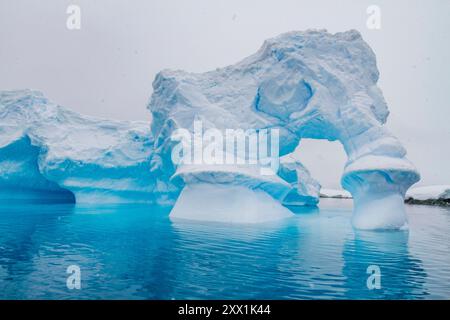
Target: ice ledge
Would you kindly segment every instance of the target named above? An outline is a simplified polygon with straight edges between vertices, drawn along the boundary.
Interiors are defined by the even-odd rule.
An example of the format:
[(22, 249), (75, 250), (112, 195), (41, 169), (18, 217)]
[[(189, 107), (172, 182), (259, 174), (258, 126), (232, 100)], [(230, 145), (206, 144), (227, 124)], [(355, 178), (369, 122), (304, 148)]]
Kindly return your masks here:
[(183, 189), (177, 201), (170, 214), (170, 219), (183, 219), (187, 220), (229, 223), (250, 224), (268, 222), (293, 217), (294, 214), (265, 192), (260, 190), (252, 190), (242, 186), (223, 184), (217, 184), (199, 183), (197, 184), (189, 184)]

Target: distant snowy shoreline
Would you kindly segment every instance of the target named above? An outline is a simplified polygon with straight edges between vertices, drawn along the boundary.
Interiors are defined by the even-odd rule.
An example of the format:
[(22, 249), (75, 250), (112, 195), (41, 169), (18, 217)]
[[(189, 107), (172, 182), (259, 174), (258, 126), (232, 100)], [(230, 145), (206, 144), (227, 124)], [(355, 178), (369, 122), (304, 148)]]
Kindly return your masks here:
[(342, 189), (333, 189), (324, 188), (320, 189), (320, 197), (323, 198), (331, 198), (346, 199), (350, 199), (352, 198), (351, 194), (347, 191)]
[[(437, 205), (435, 206), (450, 206), (450, 185), (434, 185), (432, 186), (419, 187), (411, 188), (406, 194), (405, 199), (405, 203), (412, 204)], [(332, 189), (322, 188), (320, 191), (320, 197), (323, 198), (349, 199), (353, 199), (351, 195), (348, 191), (341, 189)]]
[(432, 186), (429, 186), (412, 188), (406, 193), (405, 202), (409, 204), (422, 204), (429, 205), (450, 206), (450, 185), (436, 185)]

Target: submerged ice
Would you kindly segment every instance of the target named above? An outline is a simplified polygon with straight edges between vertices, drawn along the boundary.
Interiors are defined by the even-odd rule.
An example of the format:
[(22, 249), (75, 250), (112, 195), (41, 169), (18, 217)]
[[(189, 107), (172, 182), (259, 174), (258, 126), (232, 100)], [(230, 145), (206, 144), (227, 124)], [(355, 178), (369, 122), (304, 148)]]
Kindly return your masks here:
[[(266, 41), (258, 52), (234, 65), (204, 73), (164, 70), (157, 75), (153, 84), (154, 91), (148, 107), (152, 114), (152, 123), (103, 120), (79, 115), (47, 100), (41, 93), (29, 90), (0, 92), (0, 199), (41, 199), (64, 202), (156, 202), (174, 205), (170, 217), (197, 220), (246, 223), (274, 220), (292, 215), (285, 205), (315, 206), (319, 201), (320, 185), (295, 157), (294, 150), (301, 147), (301, 138), (339, 140), (348, 156), (341, 182), (343, 187), (351, 193), (354, 200), (353, 225), (361, 229), (401, 228), (407, 225), (403, 202), (406, 190), (419, 179), (419, 174), (405, 156), (406, 151), (385, 125), (389, 113), (381, 91), (377, 86), (378, 72), (374, 53), (356, 31), (331, 34), (325, 31), (289, 32)], [(194, 122), (202, 122), (204, 130), (213, 129), (223, 132), (228, 129), (248, 131), (278, 130), (280, 159), (276, 175), (261, 174), (260, 163), (219, 164), (215, 163), (174, 163), (172, 153), (176, 145), (172, 135), (180, 128), (194, 134)], [(231, 152), (222, 146), (224, 154)]]

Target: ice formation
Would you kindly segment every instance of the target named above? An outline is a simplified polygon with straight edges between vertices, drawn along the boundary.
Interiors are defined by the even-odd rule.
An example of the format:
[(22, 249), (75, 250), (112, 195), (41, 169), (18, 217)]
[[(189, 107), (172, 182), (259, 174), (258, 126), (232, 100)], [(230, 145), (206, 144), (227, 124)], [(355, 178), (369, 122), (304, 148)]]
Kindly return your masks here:
[(170, 214), (172, 218), (178, 219), (178, 218), (191, 220), (208, 221), (231, 223), (246, 223), (246, 224), (267, 222), (293, 216), (289, 210), (273, 200), (269, 194), (259, 189), (252, 190), (245, 186), (215, 183), (195, 183), (186, 185)]
[[(320, 186), (310, 175), (307, 169), (290, 155), (304, 138), (339, 140), (349, 157), (341, 181), (343, 187), (351, 193), (354, 200), (353, 225), (361, 229), (402, 228), (407, 224), (403, 201), (407, 189), (419, 179), (419, 173), (405, 157), (406, 151), (385, 126), (388, 110), (381, 92), (377, 86), (378, 74), (374, 53), (356, 31), (331, 34), (325, 31), (289, 32), (266, 41), (258, 52), (234, 65), (201, 74), (166, 70), (159, 73), (153, 83), (154, 91), (148, 107), (153, 117), (152, 123), (103, 120), (79, 115), (50, 102), (40, 93), (28, 90), (0, 92), (0, 199), (37, 199), (61, 202), (151, 202), (175, 204), (170, 217), (199, 220), (237, 222), (259, 222), (283, 218), (292, 215), (284, 205), (314, 205), (318, 202)], [(195, 134), (195, 123), (200, 121), (205, 129), (224, 131), (230, 129), (261, 133), (267, 130), (278, 130), (280, 162), (271, 176), (260, 162), (265, 159), (259, 154), (250, 153), (240, 164), (173, 162), (172, 153), (177, 145), (172, 136), (179, 128)], [(219, 152), (229, 156), (230, 151), (220, 144)], [(230, 154), (238, 160), (237, 149), (233, 147)], [(272, 151), (266, 159), (274, 159)]]
[(291, 188), (282, 201), (284, 205), (303, 206), (313, 206), (318, 205), (321, 186), (314, 178), (312, 178), (308, 170), (295, 158), (293, 154), (289, 154), (281, 158), (278, 174), (281, 178), (290, 183)]
[[(331, 34), (325, 31), (289, 32), (266, 41), (258, 52), (234, 65), (201, 74), (166, 70), (159, 73), (154, 82), (154, 91), (149, 107), (153, 115), (152, 132), (155, 138), (155, 148), (167, 153), (163, 158), (167, 159), (172, 142), (170, 138), (176, 128), (185, 128), (192, 131), (194, 121), (202, 121), (206, 127), (224, 130), (231, 128), (246, 130), (276, 128), (280, 130), (280, 155), (290, 154), (303, 138), (339, 140), (347, 153), (348, 159), (341, 181), (344, 188), (353, 194), (355, 208), (352, 221), (355, 227), (364, 229), (391, 228), (401, 228), (407, 225), (403, 201), (406, 190), (419, 179), (419, 174), (413, 165), (405, 158), (406, 152), (400, 143), (384, 126), (388, 115), (388, 109), (377, 83), (379, 75), (374, 54), (357, 31)], [(246, 169), (235, 167), (227, 175), (245, 176)], [(224, 184), (221, 180), (214, 181), (213, 169), (208, 168), (209, 184)], [(201, 166), (192, 171), (190, 176), (203, 175)], [(162, 161), (162, 167), (171, 166)]]
[(161, 175), (151, 170), (150, 163), (153, 142), (148, 123), (104, 120), (83, 116), (52, 103), (39, 92), (28, 90), (0, 92), (0, 200), (23, 199), (35, 201), (66, 202), (147, 202), (173, 200), (180, 190)]

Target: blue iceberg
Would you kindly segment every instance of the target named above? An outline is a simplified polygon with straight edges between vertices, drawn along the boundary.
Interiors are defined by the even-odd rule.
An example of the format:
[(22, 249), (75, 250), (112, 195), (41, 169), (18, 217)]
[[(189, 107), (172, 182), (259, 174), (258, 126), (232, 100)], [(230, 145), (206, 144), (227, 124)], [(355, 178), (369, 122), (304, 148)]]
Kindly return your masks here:
[[(419, 173), (406, 157), (406, 151), (385, 125), (389, 112), (381, 91), (377, 86), (378, 76), (375, 55), (356, 30), (333, 34), (318, 29), (302, 32), (290, 32), (266, 41), (258, 52), (234, 65), (204, 73), (164, 70), (157, 75), (153, 84), (154, 89), (148, 108), (152, 114), (152, 122), (115, 121), (83, 116), (55, 104), (36, 91), (26, 90), (0, 92), (0, 201), (20, 200), (81, 203), (146, 202), (173, 206), (171, 218), (247, 223), (269, 221), (293, 216), (286, 206), (315, 206), (319, 201), (320, 185), (296, 158), (294, 152), (303, 138), (338, 140), (349, 157), (342, 176), (342, 186), (352, 194), (354, 201), (353, 226), (362, 229), (395, 229), (407, 227), (403, 201), (408, 188), (419, 180)], [(216, 155), (243, 160), (232, 164), (173, 161), (174, 150), (179, 145), (173, 138), (181, 129), (195, 137), (197, 122), (202, 122), (203, 130), (252, 132), (259, 133), (277, 129), (277, 161), (271, 176), (261, 164), (261, 154), (250, 152), (245, 159), (239, 157), (237, 148), (228, 149), (218, 141), (199, 147), (204, 151), (213, 149)]]
[[(353, 226), (363, 229), (390, 228), (394, 229), (406, 227), (407, 222), (403, 201), (407, 189), (420, 179), (418, 172), (405, 156), (406, 152), (400, 143), (388, 130), (385, 125), (389, 112), (381, 91), (377, 86), (378, 76), (375, 55), (357, 31), (331, 34), (325, 31), (310, 30), (305, 32), (290, 32), (266, 41), (258, 52), (234, 65), (201, 74), (178, 71), (164, 70), (155, 77), (153, 95), (148, 107), (153, 116), (152, 133), (155, 138), (155, 147), (163, 152), (170, 150), (172, 136), (180, 127), (195, 132), (195, 121), (201, 121), (205, 128), (255, 130), (278, 129), (280, 137), (279, 154), (283, 156), (292, 153), (303, 138), (339, 140), (347, 153), (348, 159), (342, 178), (342, 186), (352, 194), (355, 203)], [(210, 173), (214, 170), (209, 167), (204, 169), (210, 174), (209, 184), (225, 184), (234, 179), (215, 179)], [(248, 176), (248, 168), (236, 166), (227, 175)], [(272, 196), (274, 208), (277, 202), (282, 203), (291, 190), (282, 196)], [(202, 175), (202, 166), (192, 166), (192, 175)], [(194, 218), (199, 211), (186, 208)], [(186, 184), (196, 184), (195, 180), (190, 179)], [(280, 216), (285, 215), (279, 206)], [(170, 159), (167, 152), (165, 158)], [(283, 176), (287, 175), (281, 170)]]
[(83, 116), (50, 102), (39, 92), (28, 90), (0, 92), (0, 199), (33, 199), (37, 201), (54, 202), (100, 203), (143, 202), (172, 203), (180, 190), (157, 172), (152, 171), (150, 162), (153, 142), (148, 123), (105, 120)]

